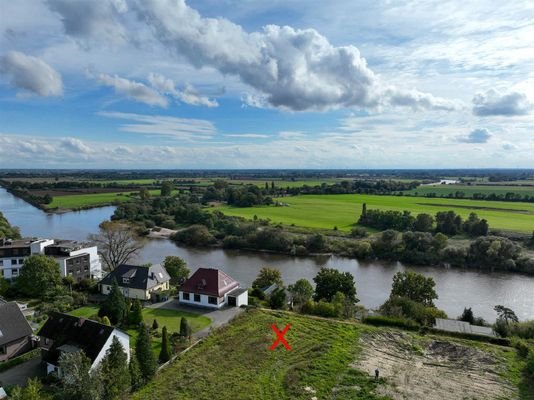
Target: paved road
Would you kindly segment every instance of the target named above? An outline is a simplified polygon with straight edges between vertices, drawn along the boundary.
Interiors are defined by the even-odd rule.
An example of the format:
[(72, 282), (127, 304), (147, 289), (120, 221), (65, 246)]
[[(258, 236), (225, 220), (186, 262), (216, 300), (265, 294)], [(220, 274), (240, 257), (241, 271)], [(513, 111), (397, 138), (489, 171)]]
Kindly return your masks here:
[(158, 303), (148, 306), (152, 308), (156, 308), (169, 309), (203, 315), (211, 319), (212, 323), (207, 327), (193, 334), (194, 338), (202, 338), (208, 336), (211, 328), (217, 328), (229, 322), (237, 315), (244, 311), (244, 309), (236, 307), (224, 307), (218, 310), (211, 310), (213, 309), (181, 305), (177, 299), (172, 299), (163, 303)]
[(44, 368), (41, 364), (41, 357), (39, 356), (14, 367), (4, 372), (0, 373), (0, 386), (4, 386), (19, 385), (19, 386), (26, 385), (28, 378), (40, 376), (44, 376)]

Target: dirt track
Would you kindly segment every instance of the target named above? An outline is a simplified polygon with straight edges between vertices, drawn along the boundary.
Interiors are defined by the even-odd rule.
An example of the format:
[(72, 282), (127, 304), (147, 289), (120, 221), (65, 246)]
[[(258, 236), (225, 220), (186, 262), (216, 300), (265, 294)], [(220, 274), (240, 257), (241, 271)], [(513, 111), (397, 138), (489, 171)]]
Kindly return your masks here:
[(469, 400), (518, 399), (517, 390), (498, 375), (498, 365), (493, 355), (473, 347), (469, 347), (446, 340), (421, 340), (407, 334), (398, 332), (381, 332), (361, 338), (363, 350), (358, 362), (352, 366), (373, 375), (375, 368), (379, 368), (381, 377), (386, 381), (378, 386), (378, 393), (395, 399), (454, 400), (462, 399)]

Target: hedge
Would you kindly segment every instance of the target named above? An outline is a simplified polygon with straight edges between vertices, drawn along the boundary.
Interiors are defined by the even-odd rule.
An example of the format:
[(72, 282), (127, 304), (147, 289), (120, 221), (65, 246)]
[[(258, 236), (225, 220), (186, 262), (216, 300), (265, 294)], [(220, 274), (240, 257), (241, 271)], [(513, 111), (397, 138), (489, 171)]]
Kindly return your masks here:
[(375, 326), (387, 326), (400, 328), (408, 330), (416, 331), (420, 329), (420, 325), (413, 321), (407, 319), (383, 316), (368, 316), (362, 319), (363, 323)]
[(462, 332), (454, 332), (439, 330), (434, 328), (430, 328), (428, 332), (444, 336), (448, 336), (452, 337), (478, 341), (483, 342), (499, 345), (501, 346), (512, 347), (511, 340), (507, 338), (502, 338), (482, 335), (466, 333)]
[(0, 363), (0, 372), (3, 372), (32, 359), (36, 357), (40, 356), (41, 353), (40, 348), (36, 348), (24, 354), (4, 362)]

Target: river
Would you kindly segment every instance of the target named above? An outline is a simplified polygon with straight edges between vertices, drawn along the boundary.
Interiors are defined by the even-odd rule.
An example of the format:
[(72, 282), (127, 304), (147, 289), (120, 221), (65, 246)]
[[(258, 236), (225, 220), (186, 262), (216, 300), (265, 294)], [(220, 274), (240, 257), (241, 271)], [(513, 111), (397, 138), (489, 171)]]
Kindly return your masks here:
[[(408, 267), (398, 263), (391, 264), (380, 262), (363, 263), (356, 260), (340, 257), (315, 257), (295, 258), (283, 255), (224, 250), (220, 249), (194, 249), (177, 246), (169, 240), (158, 240), (146, 240), (138, 258), (139, 263), (159, 263), (168, 255), (176, 255), (182, 257), (193, 270), (201, 266), (217, 267), (223, 270), (246, 286), (250, 286), (262, 266), (271, 266), (280, 269), (285, 283), (290, 284), (301, 278), (312, 280), (322, 266), (334, 267), (340, 270), (352, 273), (355, 277), (358, 295), (362, 305), (371, 308), (375, 308), (382, 304), (389, 295), (393, 275), (400, 270), (411, 269), (434, 278), (439, 298), (436, 302), (437, 306), (446, 311), (451, 318), (461, 314), (465, 306), (472, 307), (476, 316), (481, 316), (492, 323), (496, 316), (492, 306), (499, 304), (512, 308), (521, 320), (534, 319), (534, 277), (503, 273), (493, 273), (431, 267)], [(32, 236), (81, 240), (85, 240), (89, 234), (97, 232), (99, 223), (112, 215), (114, 207), (105, 207), (62, 214), (47, 214), (0, 188), (0, 210), (12, 225), (20, 227), (23, 236)]]

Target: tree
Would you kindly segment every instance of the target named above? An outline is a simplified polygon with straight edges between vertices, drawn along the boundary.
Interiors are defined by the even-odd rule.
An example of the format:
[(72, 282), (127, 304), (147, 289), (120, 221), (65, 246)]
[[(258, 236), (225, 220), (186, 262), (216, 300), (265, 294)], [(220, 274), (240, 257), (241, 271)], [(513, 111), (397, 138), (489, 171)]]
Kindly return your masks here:
[(25, 260), (19, 276), (16, 281), (16, 285), (19, 291), (26, 296), (33, 297), (43, 298), (50, 294), (50, 292), (58, 287), (61, 282), (61, 278), (58, 263), (51, 257), (43, 255), (32, 255)]
[(101, 365), (101, 370), (102, 384), (104, 392), (104, 399), (109, 400), (113, 400), (122, 398), (128, 393), (131, 382), (129, 369), (127, 355), (122, 345), (117, 336), (113, 336), (112, 342), (103, 359)]
[(159, 356), (159, 362), (163, 364), (164, 363), (170, 360), (171, 356), (170, 344), (168, 336), (167, 328), (165, 325), (162, 329), (162, 347)]
[(12, 400), (47, 400), (53, 398), (42, 391), (42, 385), (38, 378), (34, 378), (32, 379), (28, 379), (26, 387), (23, 388), (19, 386), (15, 387), (11, 393), (10, 397), (8, 397)]
[(464, 308), (464, 310), (462, 314), (459, 319), (461, 321), (467, 322), (471, 324), (474, 324), (475, 320), (473, 312), (471, 308), (472, 307), (468, 308)]
[(113, 280), (112, 287), (110, 292), (101, 306), (98, 313), (99, 317), (107, 316), (114, 325), (123, 322), (127, 314), (128, 307), (127, 306), (126, 300), (116, 281), (117, 280)]
[(285, 289), (282, 287), (280, 287), (273, 291), (269, 297), (269, 307), (273, 309), (284, 309), (286, 306), (286, 301), (287, 297)]
[(130, 356), (129, 371), (131, 382), (131, 387), (132, 391), (134, 391), (138, 389), (143, 385), (144, 381), (141, 374), (139, 363), (136, 356)]
[(414, 231), (425, 232), (431, 232), (433, 228), (434, 220), (434, 219), (431, 215), (424, 213), (422, 213), (417, 215), (413, 227)]
[(0, 277), (0, 296), (5, 296), (9, 288), (9, 284), (8, 281), (1, 276)]
[(288, 290), (292, 297), (293, 303), (299, 307), (303, 305), (312, 298), (314, 290), (311, 284), (308, 280), (304, 279), (300, 279), (293, 284), (288, 286)]
[(411, 300), (425, 305), (426, 306), (433, 306), (433, 300), (438, 298), (438, 296), (434, 289), (435, 285), (433, 278), (424, 276), (424, 275), (416, 273), (412, 271), (406, 271), (402, 272), (398, 272), (394, 275), (390, 298), (397, 296), (407, 298)]
[(359, 301), (356, 297), (356, 289), (353, 275), (348, 272), (343, 273), (333, 268), (322, 268), (314, 278), (316, 285), (314, 298), (317, 302), (322, 299), (327, 301), (331, 301), (334, 295), (338, 292), (343, 293), (347, 299), (355, 303)]
[(156, 319), (154, 319), (153, 322), (152, 326), (152, 330), (157, 330), (159, 327), (159, 325)]
[(161, 196), (170, 196), (172, 193), (173, 185), (171, 181), (163, 181), (161, 185)]
[(185, 317), (182, 317), (180, 321), (180, 337), (184, 340), (189, 339), (190, 341), (191, 337), (192, 331), (188, 321)]
[(111, 322), (107, 316), (103, 316), (102, 319), (101, 323), (108, 326), (111, 326)]
[(142, 201), (148, 201), (150, 198), (150, 193), (147, 188), (142, 188), (139, 192), (139, 196)]
[(317, 234), (311, 235), (307, 240), (307, 246), (306, 246), (310, 252), (315, 253), (320, 252), (324, 250), (326, 246), (326, 241), (323, 235), (322, 235), (318, 233)]
[(139, 299), (135, 299), (132, 304), (132, 306), (128, 314), (128, 321), (129, 325), (133, 326), (137, 326), (143, 322), (142, 307), (141, 303)]
[(510, 322), (515, 322), (515, 323), (519, 322), (518, 318), (513, 310), (504, 306), (500, 305), (496, 305), (494, 308), (498, 315), (498, 319), (504, 320), (503, 321), (509, 326)]
[(105, 263), (110, 270), (115, 270), (120, 264), (125, 264), (137, 255), (142, 246), (136, 238), (132, 230), (126, 225), (112, 221), (104, 221), (99, 226), (101, 232), (97, 235), (91, 235), (91, 240), (98, 245), (98, 249)]
[(82, 351), (71, 353), (62, 353), (59, 359), (59, 363), (61, 371), (61, 381), (64, 393), (67, 399), (78, 400), (104, 400), (102, 391), (101, 378), (99, 368), (91, 372), (91, 361)]
[(138, 335), (135, 346), (135, 354), (137, 358), (139, 365), (140, 372), (144, 382), (150, 381), (155, 374), (157, 367), (157, 363), (153, 352), (151, 346), (150, 332), (144, 324), (141, 324), (138, 331)]
[(171, 278), (170, 283), (173, 285), (178, 286), (184, 283), (187, 278), (188, 278), (191, 271), (187, 266), (187, 263), (181, 258), (177, 256), (167, 256), (163, 262), (163, 266), (167, 271)]
[(266, 267), (262, 267), (257, 277), (252, 284), (252, 287), (261, 289), (275, 284), (279, 286), (283, 286), (282, 276), (279, 270), (274, 268)]

